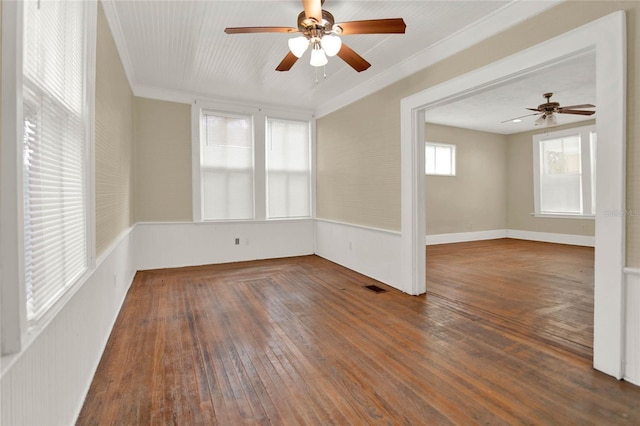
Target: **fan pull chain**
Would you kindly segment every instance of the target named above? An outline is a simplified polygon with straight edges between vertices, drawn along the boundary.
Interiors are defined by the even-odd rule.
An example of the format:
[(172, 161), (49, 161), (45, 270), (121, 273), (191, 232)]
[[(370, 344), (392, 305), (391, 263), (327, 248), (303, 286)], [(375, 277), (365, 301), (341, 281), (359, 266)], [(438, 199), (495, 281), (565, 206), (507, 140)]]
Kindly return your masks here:
[[(315, 82), (316, 86), (319, 82), (318, 77), (318, 67), (315, 67), (315, 73), (316, 75)], [(327, 76), (326, 70), (326, 66), (323, 66), (323, 79), (326, 80)]]

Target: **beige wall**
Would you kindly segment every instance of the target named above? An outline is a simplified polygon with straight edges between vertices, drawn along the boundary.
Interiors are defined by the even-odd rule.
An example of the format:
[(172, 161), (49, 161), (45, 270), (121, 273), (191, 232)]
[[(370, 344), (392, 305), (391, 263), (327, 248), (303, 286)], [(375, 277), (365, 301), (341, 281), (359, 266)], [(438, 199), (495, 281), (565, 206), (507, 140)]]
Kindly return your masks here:
[(133, 95), (103, 11), (102, 4), (99, 2), (97, 24), (95, 117), (95, 131), (96, 231), (96, 252), (99, 256), (116, 240), (119, 235), (132, 225), (133, 168)]
[(317, 128), (317, 139), (320, 143), (316, 153), (316, 170), (317, 182), (316, 193), (317, 217), (391, 230), (399, 230), (400, 178), (399, 173), (400, 151), (398, 143), (400, 119), (398, 99), (389, 103), (384, 99), (374, 101), (354, 104), (321, 119)]
[[(508, 229), (593, 236), (595, 235), (595, 220), (589, 219), (565, 219), (537, 218), (531, 215), (534, 210), (533, 171), (533, 154), (532, 139), (535, 134), (543, 133), (542, 129), (534, 131), (508, 135), (508, 173), (509, 179), (507, 187), (508, 193), (508, 202), (507, 206), (508, 218)], [(577, 125), (567, 125), (553, 128), (554, 131), (575, 127)], [(595, 120), (579, 123), (579, 126), (595, 124)]]
[(136, 97), (134, 102), (135, 132), (135, 222), (156, 221), (192, 221), (191, 148), (190, 105)]
[(507, 137), (502, 135), (427, 123), (425, 127), (425, 137), (427, 141), (456, 145), (456, 176), (425, 176), (426, 235), (505, 229), (507, 221), (507, 163), (506, 159), (507, 147)]
[[(323, 218), (395, 230), (400, 228), (400, 99), (508, 56), (620, 9), (627, 10), (628, 97), (627, 110), (627, 205), (631, 212), (640, 212), (640, 116), (640, 85), (636, 83), (640, 58), (637, 51), (640, 44), (640, 35), (637, 29), (640, 12), (640, 1), (591, 1), (587, 2), (567, 1), (533, 18), (381, 90), (342, 109), (317, 120), (317, 148), (318, 164), (317, 187), (317, 216)], [(629, 214), (627, 220), (627, 259), (629, 266), (640, 267), (640, 215)], [(382, 180), (385, 184), (382, 188), (374, 181), (369, 178)]]

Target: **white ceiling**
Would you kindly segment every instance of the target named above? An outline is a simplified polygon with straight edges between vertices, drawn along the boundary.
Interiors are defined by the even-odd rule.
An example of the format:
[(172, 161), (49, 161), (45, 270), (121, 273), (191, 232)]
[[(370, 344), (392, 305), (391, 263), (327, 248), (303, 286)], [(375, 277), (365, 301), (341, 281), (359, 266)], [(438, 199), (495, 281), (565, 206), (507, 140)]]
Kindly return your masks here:
[(135, 95), (175, 100), (212, 99), (262, 105), (275, 105), (307, 110), (322, 115), (427, 66), (546, 9), (556, 4), (558, 0), (543, 2), (521, 1), (416, 1), (387, 0), (383, 1), (327, 0), (323, 7), (334, 15), (336, 22), (370, 19), (403, 17), (407, 25), (406, 34), (345, 36), (342, 40), (373, 65), (367, 70), (359, 74), (337, 57), (331, 58), (326, 68), (326, 79), (322, 77), (323, 68), (317, 68), (319, 81), (316, 85), (316, 68), (309, 65), (308, 51), (289, 72), (276, 72), (275, 68), (287, 53), (288, 34), (274, 33), (226, 35), (223, 28), (239, 26), (296, 26), (297, 15), (302, 11), (301, 0), (224, 1), (214, 0), (205, 1), (157, 0), (146, 1), (103, 0), (104, 9), (131, 86)]
[[(523, 117), (521, 123), (501, 122), (514, 118), (535, 113), (525, 108), (535, 108), (546, 101), (542, 95), (548, 92), (553, 92), (552, 102), (558, 102), (563, 106), (582, 104), (592, 104), (597, 106), (595, 96), (595, 52), (587, 52), (531, 72), (507, 83), (426, 112), (426, 122), (502, 134), (511, 134), (537, 129), (534, 123), (538, 116)], [(597, 114), (590, 116), (563, 114), (557, 114), (558, 125), (584, 121), (596, 118)]]

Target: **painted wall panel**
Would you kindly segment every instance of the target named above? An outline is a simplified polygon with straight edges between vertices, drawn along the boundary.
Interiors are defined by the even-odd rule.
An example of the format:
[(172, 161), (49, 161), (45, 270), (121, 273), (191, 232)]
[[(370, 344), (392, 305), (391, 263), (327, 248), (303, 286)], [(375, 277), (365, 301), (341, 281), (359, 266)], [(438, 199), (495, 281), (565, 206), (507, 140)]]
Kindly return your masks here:
[[(293, 221), (243, 222), (192, 223), (140, 223), (136, 225), (135, 251), (138, 270), (199, 265), (314, 254), (314, 235), (313, 220)], [(239, 244), (235, 244), (236, 238), (240, 239)]]

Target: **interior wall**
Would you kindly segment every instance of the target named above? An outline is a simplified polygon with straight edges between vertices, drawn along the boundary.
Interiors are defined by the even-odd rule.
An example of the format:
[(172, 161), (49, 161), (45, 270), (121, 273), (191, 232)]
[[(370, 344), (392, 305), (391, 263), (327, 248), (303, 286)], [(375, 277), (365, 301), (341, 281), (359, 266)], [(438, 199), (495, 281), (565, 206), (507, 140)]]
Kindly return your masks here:
[(169, 222), (192, 221), (191, 127), (191, 105), (136, 97), (134, 103), (135, 137), (135, 222)]
[(507, 163), (506, 159), (507, 139), (505, 135), (427, 123), (425, 127), (425, 138), (427, 142), (444, 143), (456, 145), (456, 176), (425, 176), (426, 234), (431, 235), (506, 229), (507, 219)]
[(400, 177), (399, 173), (400, 155), (399, 137), (400, 119), (400, 99), (394, 95), (387, 98), (374, 94), (370, 102), (358, 102), (348, 106), (317, 121), (316, 126), (317, 147), (316, 152), (316, 217), (324, 219), (356, 224), (388, 230), (400, 231)]
[[(540, 232), (591, 236), (595, 236), (595, 220), (591, 219), (542, 218), (534, 217), (531, 213), (535, 211), (534, 204), (533, 177), (533, 154), (532, 139), (535, 134), (545, 133), (544, 129), (509, 135), (507, 139), (508, 177), (507, 192), (508, 190), (507, 219), (508, 229)], [(556, 131), (595, 124), (595, 119), (576, 124), (554, 127), (551, 131)]]
[(95, 181), (96, 251), (97, 257), (114, 243), (119, 236), (133, 225), (133, 94), (126, 75), (100, 3), (98, 9), (97, 47), (96, 62), (95, 123)]
[(640, 266), (640, 119), (635, 112), (640, 111), (640, 87), (637, 83), (640, 37), (637, 28), (640, 15), (640, 3), (636, 1), (592, 1), (588, 2), (565, 2), (509, 29), (341, 109), (318, 119), (316, 123), (318, 168), (317, 181), (317, 217), (325, 219), (392, 230), (400, 230), (400, 99), (501, 59), (618, 10), (627, 10), (627, 61), (628, 65), (627, 116), (627, 212), (619, 212), (626, 216), (627, 264), (634, 267)]

